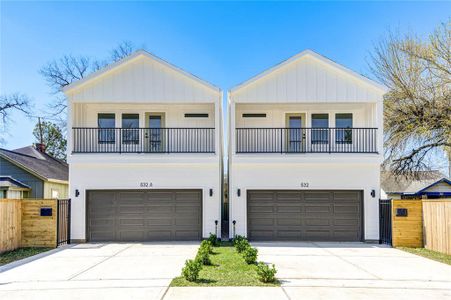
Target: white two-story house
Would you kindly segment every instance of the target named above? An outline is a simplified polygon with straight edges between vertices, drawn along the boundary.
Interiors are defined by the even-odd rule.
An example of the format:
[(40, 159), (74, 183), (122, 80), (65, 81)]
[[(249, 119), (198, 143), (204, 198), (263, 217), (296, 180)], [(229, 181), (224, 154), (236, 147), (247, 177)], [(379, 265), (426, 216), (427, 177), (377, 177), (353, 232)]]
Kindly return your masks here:
[(380, 164), (383, 158), (383, 101), (384, 87), (312, 51), (307, 50), (258, 75), (229, 91), (229, 162), (230, 238), (235, 234), (244, 235), (253, 240), (358, 241), (378, 240), (378, 204), (380, 189)]
[(198, 240), (212, 233), (221, 233), (220, 225), (222, 190), (222, 94), (220, 89), (200, 79), (145, 51), (137, 51), (128, 57), (64, 88), (68, 101), (68, 152), (70, 195), (72, 200), (71, 215), (71, 239), (78, 242), (117, 241)]

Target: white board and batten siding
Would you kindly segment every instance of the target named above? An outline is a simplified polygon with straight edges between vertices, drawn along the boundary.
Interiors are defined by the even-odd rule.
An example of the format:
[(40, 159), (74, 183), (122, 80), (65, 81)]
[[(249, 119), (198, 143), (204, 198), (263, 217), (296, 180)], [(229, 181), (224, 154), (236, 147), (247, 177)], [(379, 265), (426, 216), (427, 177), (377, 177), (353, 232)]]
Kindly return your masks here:
[(119, 103), (220, 103), (221, 94), (220, 89), (209, 84), (188, 73), (185, 72), (153, 56), (146, 52), (138, 52), (128, 58), (120, 64), (114, 65), (100, 72), (96, 72), (74, 86), (70, 86), (65, 90), (68, 97), (71, 102), (90, 102)]
[(261, 74), (231, 90), (230, 95), (232, 101), (238, 103), (279, 103), (302, 102), (334, 102), (338, 103), (355, 102), (377, 102), (381, 100), (384, 92), (382, 88), (377, 86), (364, 77), (342, 67), (311, 51), (306, 51)]

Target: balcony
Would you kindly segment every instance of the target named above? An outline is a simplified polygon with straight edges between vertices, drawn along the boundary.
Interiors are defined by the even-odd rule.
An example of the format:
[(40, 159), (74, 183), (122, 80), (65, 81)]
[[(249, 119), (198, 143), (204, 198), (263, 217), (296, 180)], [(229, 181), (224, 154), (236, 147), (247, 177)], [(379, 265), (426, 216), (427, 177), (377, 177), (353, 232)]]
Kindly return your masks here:
[(73, 153), (173, 153), (215, 153), (215, 128), (88, 128), (74, 127), (72, 139), (73, 141)]
[(304, 153), (377, 153), (377, 128), (236, 128), (236, 153)]

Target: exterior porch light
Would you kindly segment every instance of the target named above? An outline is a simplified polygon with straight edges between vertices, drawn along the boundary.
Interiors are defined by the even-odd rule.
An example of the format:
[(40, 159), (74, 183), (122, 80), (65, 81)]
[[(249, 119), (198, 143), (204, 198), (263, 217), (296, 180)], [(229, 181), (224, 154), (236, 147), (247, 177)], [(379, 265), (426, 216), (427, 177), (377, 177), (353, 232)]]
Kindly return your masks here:
[(75, 192), (75, 197), (78, 197), (79, 195), (80, 194), (78, 189), (76, 189)]
[(373, 190), (375, 189), (371, 190), (371, 195), (374, 199), (375, 195), (375, 190)]
[(212, 197), (213, 195), (213, 189), (210, 188), (209, 191), (209, 196)]
[(240, 197), (241, 195), (241, 190), (239, 189), (237, 189), (237, 196)]

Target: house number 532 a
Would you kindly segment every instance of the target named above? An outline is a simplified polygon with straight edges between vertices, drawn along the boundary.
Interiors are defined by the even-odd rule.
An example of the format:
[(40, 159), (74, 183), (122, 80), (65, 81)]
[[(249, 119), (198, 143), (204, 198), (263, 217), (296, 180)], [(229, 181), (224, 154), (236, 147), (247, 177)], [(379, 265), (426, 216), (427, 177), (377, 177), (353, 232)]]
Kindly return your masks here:
[(150, 182), (140, 182), (139, 186), (142, 187), (152, 187), (152, 183)]
[(304, 188), (308, 188), (309, 187), (309, 183), (307, 182), (301, 182), (300, 185), (300, 187)]

